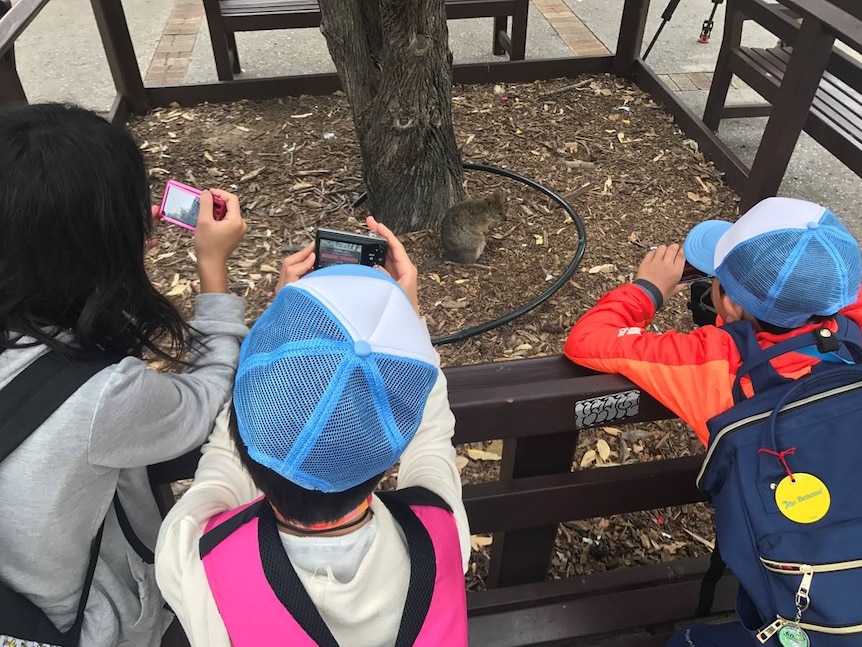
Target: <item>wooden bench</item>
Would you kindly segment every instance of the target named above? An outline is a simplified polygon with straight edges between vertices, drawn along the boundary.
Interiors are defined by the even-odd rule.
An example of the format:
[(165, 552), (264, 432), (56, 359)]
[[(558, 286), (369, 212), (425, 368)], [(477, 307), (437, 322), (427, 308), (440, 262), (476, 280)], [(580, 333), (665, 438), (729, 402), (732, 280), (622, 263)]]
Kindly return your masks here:
[[(591, 426), (671, 418), (673, 414), (621, 377), (591, 373), (558, 356), (446, 369), (451, 404), (457, 420), (455, 443), (505, 439), (499, 481), (464, 486), (463, 495), (473, 534), (493, 533), (487, 591), (468, 591), (470, 646), (514, 647), (567, 641), (567, 645), (593, 644), (602, 636), (611, 634), (617, 647), (661, 647), (676, 624), (694, 616), (701, 580), (708, 567), (709, 557), (684, 559), (556, 580), (546, 580), (559, 523), (685, 504), (703, 500), (694, 483), (703, 457), (695, 456), (597, 469), (570, 471), (578, 437), (575, 408), (588, 409)], [(164, 511), (173, 503), (168, 482), (192, 476), (198, 455), (193, 454), (149, 469)], [(725, 614), (733, 609), (737, 581), (727, 573), (718, 585), (713, 611)], [(163, 645), (182, 646), (183, 636), (172, 635)]]
[[(26, 95), (17, 72), (15, 60), (14, 45), (13, 43), (4, 54), (0, 55), (0, 106), (22, 103), (27, 103)], [(0, 0), (0, 20), (11, 10), (11, 0)]]
[[(234, 32), (282, 29), (316, 28), (320, 26), (320, 12), (316, 0), (203, 0), (219, 80), (230, 80), (241, 70)], [(493, 53), (497, 55), (508, 53), (511, 60), (524, 60), (525, 54), (529, 0), (445, 0), (447, 19), (494, 17), (492, 40)], [(511, 37), (508, 33), (509, 15), (512, 19)]]
[[(836, 38), (862, 53), (862, 4), (856, 0), (780, 0), (782, 5), (769, 4), (761, 0), (728, 0), (723, 41), (703, 119), (708, 127), (717, 130), (722, 119), (770, 115), (769, 121), (751, 170), (741, 206), (745, 208), (763, 198), (777, 193), (801, 130), (805, 131), (858, 175), (862, 175), (862, 63), (832, 45)], [(787, 46), (768, 48), (745, 47), (741, 43), (744, 23), (750, 19), (776, 35)], [(734, 73), (759, 94), (770, 104), (726, 105), (729, 84)], [(801, 26), (796, 16), (802, 16)]]

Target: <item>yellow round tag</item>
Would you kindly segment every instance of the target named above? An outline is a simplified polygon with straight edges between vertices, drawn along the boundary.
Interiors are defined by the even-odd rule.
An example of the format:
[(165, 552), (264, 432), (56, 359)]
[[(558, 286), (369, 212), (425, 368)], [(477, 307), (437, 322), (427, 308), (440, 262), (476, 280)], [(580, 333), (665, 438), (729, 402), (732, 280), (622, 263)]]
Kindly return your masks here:
[(793, 480), (788, 476), (783, 478), (775, 490), (776, 502), (781, 513), (792, 521), (803, 524), (816, 522), (823, 518), (829, 510), (831, 499), (829, 491), (824, 483), (816, 476), (805, 473), (794, 473)]

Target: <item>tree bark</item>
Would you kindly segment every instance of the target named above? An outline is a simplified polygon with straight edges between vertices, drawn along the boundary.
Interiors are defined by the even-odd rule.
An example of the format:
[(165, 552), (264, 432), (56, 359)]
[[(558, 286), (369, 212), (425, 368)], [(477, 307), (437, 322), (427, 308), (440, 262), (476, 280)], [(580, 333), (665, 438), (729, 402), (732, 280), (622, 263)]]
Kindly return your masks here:
[(453, 130), (451, 96), (452, 74), (444, 0), (319, 0), (322, 31), (350, 103), (363, 160), (363, 171), (371, 212), (396, 232), (438, 227), (448, 207), (464, 199), (461, 161)]

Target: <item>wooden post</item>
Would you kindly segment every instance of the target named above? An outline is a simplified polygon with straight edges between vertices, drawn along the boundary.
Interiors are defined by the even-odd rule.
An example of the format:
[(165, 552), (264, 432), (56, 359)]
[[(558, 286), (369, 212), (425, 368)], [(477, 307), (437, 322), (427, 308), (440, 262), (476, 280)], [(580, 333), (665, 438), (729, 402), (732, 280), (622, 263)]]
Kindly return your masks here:
[[(558, 529), (558, 524), (542, 526), (494, 534), (490, 555), (490, 562), (487, 586), (492, 588), (544, 581), (551, 558)], [(574, 431), (506, 440), (500, 477), (501, 481), (525, 477), (570, 472), (575, 448), (577, 444), (578, 432)]]
[(149, 102), (138, 64), (121, 0), (90, 0), (117, 92), (133, 114), (145, 114), (149, 108)]
[(817, 89), (832, 52), (834, 37), (826, 32), (820, 20), (812, 16), (806, 16), (803, 22), (762, 138), (740, 203), (740, 212), (745, 211), (764, 198), (776, 195), (803, 127), (807, 118)]
[(736, 0), (728, 0), (725, 17), (725, 27), (716, 66), (704, 112), (703, 121), (712, 131), (717, 131), (719, 127), (733, 75), (730, 65), (730, 56), (731, 50), (739, 47), (741, 43), (744, 17), (736, 8)]
[[(4, 55), (0, 56), (0, 106), (23, 103), (27, 103), (26, 95), (17, 72), (15, 63), (14, 44)], [(0, 20), (11, 8), (11, 0), (0, 0)]]
[(635, 60), (640, 57), (646, 24), (646, 20), (651, 0), (625, 0), (622, 18), (614, 61), (614, 71), (617, 76), (631, 80)]

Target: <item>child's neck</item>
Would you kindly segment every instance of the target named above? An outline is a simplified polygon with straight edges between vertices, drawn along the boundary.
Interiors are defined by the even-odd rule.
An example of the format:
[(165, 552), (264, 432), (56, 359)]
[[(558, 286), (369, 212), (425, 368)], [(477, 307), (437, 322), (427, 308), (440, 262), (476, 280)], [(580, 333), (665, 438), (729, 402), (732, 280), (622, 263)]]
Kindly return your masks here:
[(284, 518), (273, 506), (279, 531), (288, 534), (298, 536), (327, 537), (343, 536), (357, 530), (369, 522), (373, 514), (370, 506), (372, 498), (370, 494), (361, 504), (340, 518), (329, 522), (324, 522), (305, 524)]

